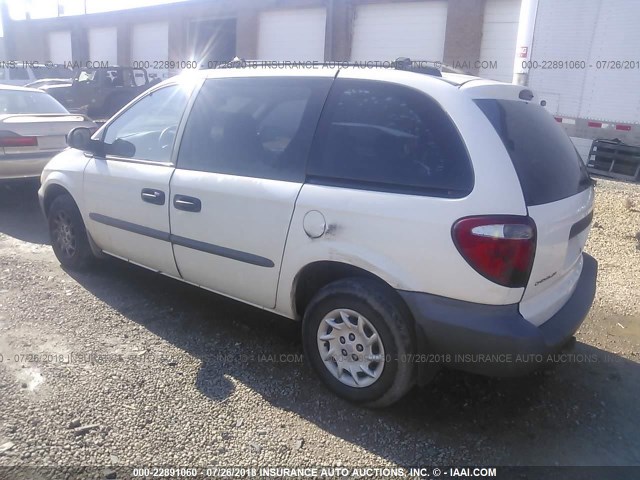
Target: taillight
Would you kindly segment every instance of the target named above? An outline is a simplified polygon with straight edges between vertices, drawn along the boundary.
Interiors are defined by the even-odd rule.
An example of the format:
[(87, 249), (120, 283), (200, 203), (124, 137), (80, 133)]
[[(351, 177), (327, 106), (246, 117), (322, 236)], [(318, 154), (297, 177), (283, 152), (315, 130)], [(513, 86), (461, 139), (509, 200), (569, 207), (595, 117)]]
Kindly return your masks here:
[(34, 147), (38, 145), (37, 137), (33, 136), (22, 136), (16, 133), (8, 131), (0, 131), (0, 147)]
[(536, 241), (536, 225), (530, 217), (496, 215), (469, 217), (458, 220), (454, 225), (452, 231), (454, 242), (459, 251), (468, 263), (479, 273), (488, 279), (503, 286), (514, 288), (526, 287), (534, 260)]

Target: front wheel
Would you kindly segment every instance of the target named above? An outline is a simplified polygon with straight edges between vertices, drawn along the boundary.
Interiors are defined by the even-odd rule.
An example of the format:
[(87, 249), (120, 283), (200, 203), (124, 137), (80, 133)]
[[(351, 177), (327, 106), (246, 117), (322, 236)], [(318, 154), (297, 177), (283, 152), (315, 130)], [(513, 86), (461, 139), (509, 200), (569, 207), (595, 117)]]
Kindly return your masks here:
[(86, 268), (94, 259), (81, 215), (71, 195), (66, 194), (56, 197), (49, 210), (48, 217), (49, 231), (53, 250), (57, 258), (63, 266), (76, 270)]
[(415, 383), (415, 368), (410, 359), (415, 351), (415, 342), (410, 315), (406, 307), (390, 288), (377, 281), (365, 278), (349, 278), (334, 282), (321, 289), (312, 300), (305, 312), (303, 323), (303, 343), (306, 355), (315, 371), (334, 393), (350, 401), (372, 407), (383, 407), (398, 401)]

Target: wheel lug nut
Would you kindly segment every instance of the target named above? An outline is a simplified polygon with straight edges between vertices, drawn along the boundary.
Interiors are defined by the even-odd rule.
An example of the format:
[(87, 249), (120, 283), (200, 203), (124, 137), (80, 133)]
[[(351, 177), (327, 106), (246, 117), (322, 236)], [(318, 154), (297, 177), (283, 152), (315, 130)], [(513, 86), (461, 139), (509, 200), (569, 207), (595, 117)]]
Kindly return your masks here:
[(355, 335), (352, 333), (349, 334), (349, 339), (350, 341), (354, 341), (355, 339)]
[(344, 348), (342, 351), (343, 356), (347, 356), (347, 352)]
[(344, 337), (340, 337), (340, 342), (341, 344), (345, 344), (346, 341)]
[(352, 359), (355, 361), (359, 360), (358, 359), (358, 355), (354, 354), (352, 354)]
[(363, 347), (361, 344), (358, 344), (356, 347), (356, 348), (358, 352), (362, 352), (364, 348)]

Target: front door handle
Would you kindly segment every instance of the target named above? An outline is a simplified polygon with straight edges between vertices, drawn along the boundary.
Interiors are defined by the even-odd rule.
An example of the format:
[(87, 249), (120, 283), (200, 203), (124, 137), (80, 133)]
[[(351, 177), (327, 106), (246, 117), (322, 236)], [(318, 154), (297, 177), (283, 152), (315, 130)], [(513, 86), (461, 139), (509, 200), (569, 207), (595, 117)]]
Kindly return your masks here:
[(148, 188), (144, 188), (141, 192), (141, 197), (143, 201), (157, 205), (164, 205), (165, 201), (165, 195), (162, 191), (155, 189)]
[(182, 195), (175, 195), (174, 197), (173, 204), (176, 209), (185, 211), (190, 212), (201, 212), (201, 202), (198, 198)]

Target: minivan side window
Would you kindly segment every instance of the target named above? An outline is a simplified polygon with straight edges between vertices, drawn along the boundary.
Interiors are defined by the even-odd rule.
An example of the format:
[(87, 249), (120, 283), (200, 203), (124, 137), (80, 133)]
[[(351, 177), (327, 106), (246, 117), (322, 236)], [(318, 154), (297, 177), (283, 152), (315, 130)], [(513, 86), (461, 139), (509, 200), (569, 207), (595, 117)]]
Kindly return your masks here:
[(203, 85), (195, 101), (185, 128), (178, 157), (177, 168), (234, 175), (300, 182), (304, 180), (306, 160), (323, 104), (331, 86), (332, 78), (261, 77), (257, 78), (233, 78), (209, 79)]
[(309, 182), (355, 188), (447, 197), (462, 197), (470, 193), (473, 186), (473, 173), (465, 145), (451, 119), (433, 99), (418, 90), (396, 84), (368, 80), (336, 79), (320, 121), (307, 172)]
[(102, 140), (108, 144), (112, 144), (117, 140), (123, 140), (131, 143), (135, 148), (131, 158), (150, 161), (169, 163), (178, 126), (187, 104), (190, 92), (181, 85), (172, 85), (154, 91), (141, 99), (124, 112), (112, 123), (108, 126)]

